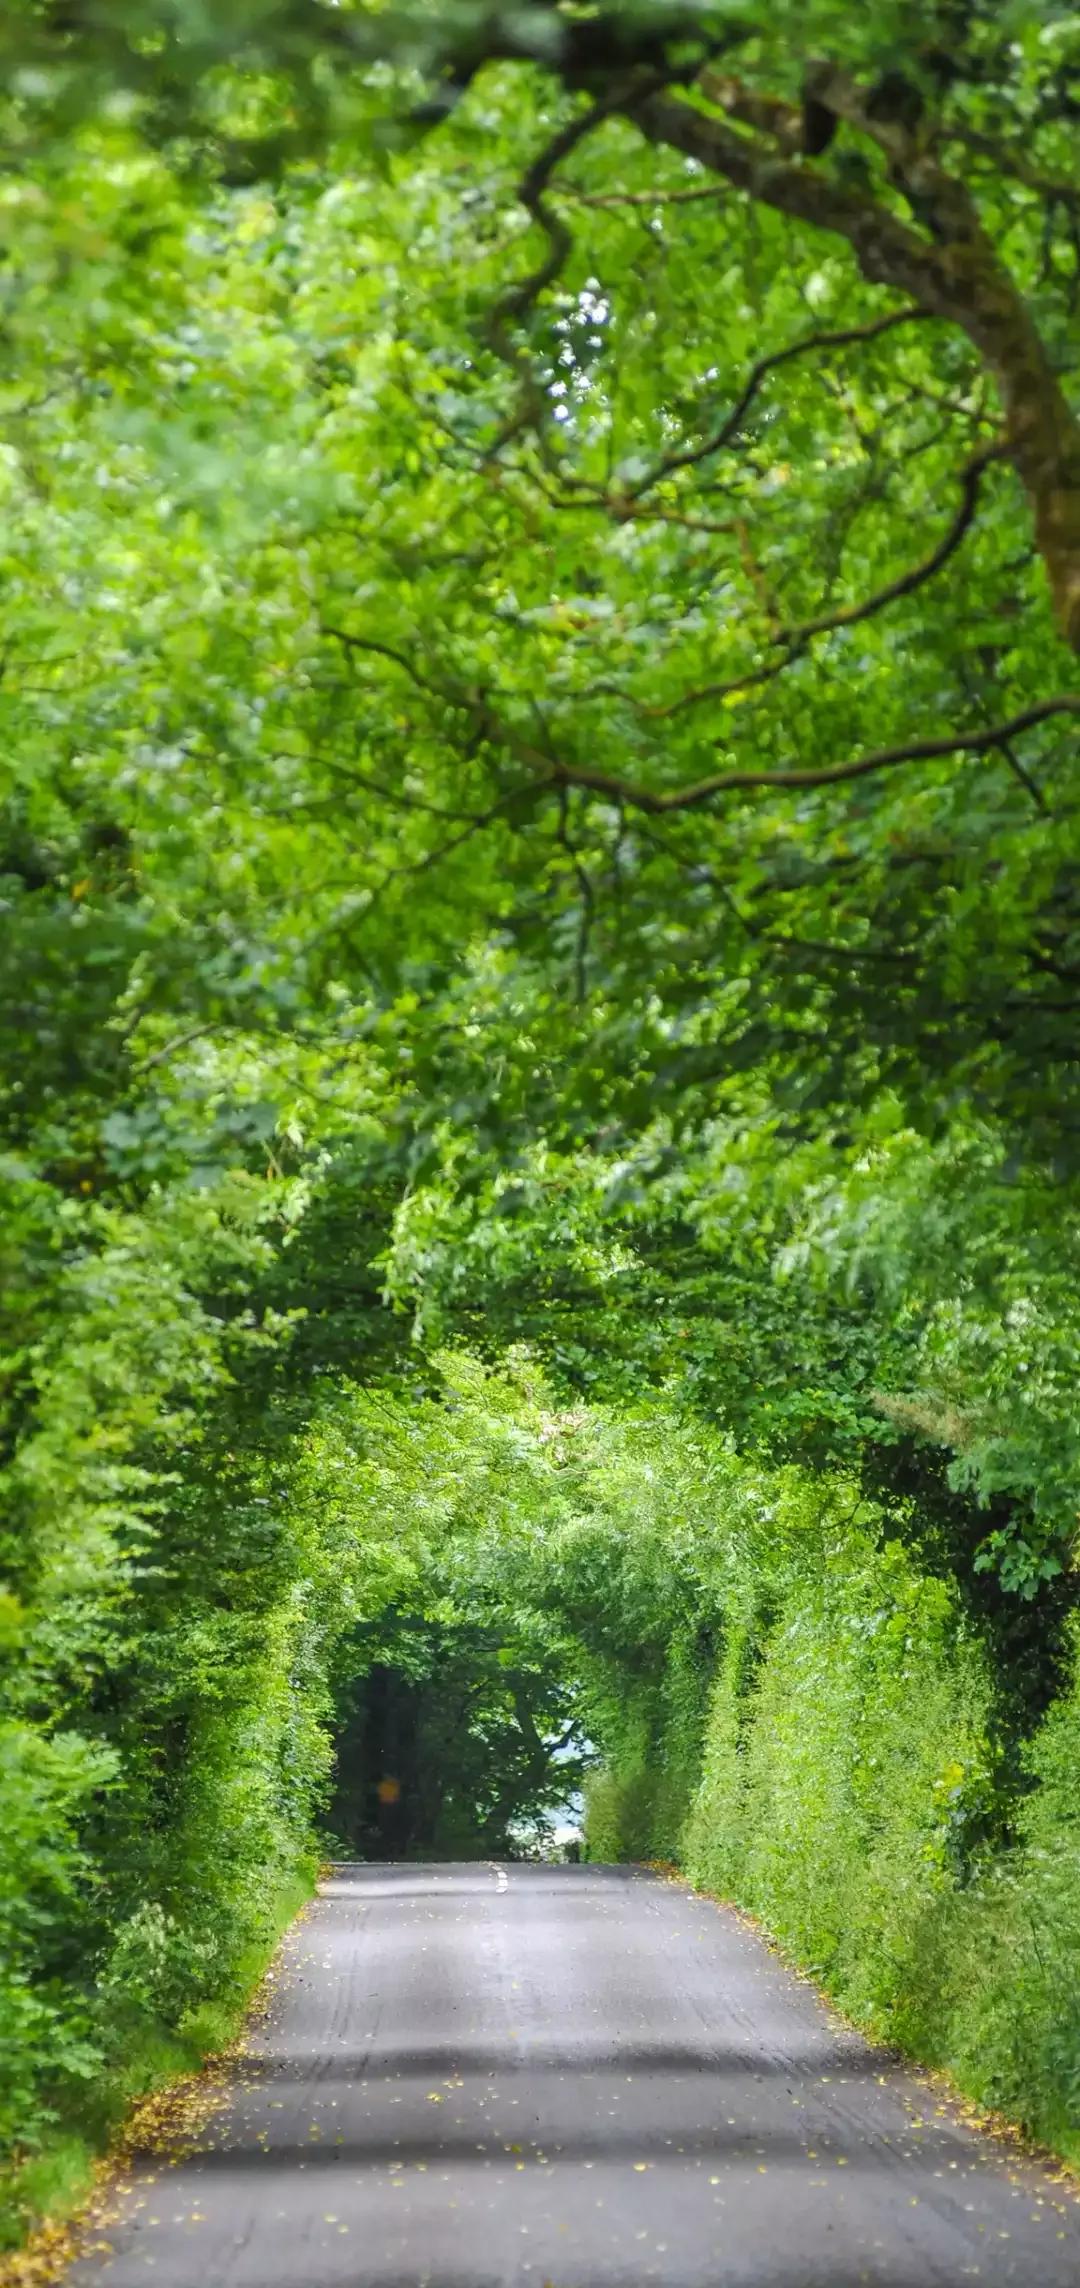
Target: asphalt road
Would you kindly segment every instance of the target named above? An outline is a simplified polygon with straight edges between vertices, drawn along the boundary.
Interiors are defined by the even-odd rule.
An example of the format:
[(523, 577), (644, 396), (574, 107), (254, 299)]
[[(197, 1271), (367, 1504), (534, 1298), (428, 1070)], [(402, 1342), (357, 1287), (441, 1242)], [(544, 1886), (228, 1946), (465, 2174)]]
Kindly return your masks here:
[(445, 2288), (584, 2288), (584, 2283), (668, 2283), (684, 2288), (937, 2288), (967, 2282), (1075, 2288), (1080, 2278), (1080, 2207), (1056, 2182), (953, 2121), (930, 2092), (833, 2023), (808, 1987), (785, 1972), (735, 1917), (642, 1870), (479, 1865), (342, 1867), (287, 1942), (267, 2016), (255, 2026), (217, 2116), (170, 2167), (151, 2159), (137, 2168), (103, 2252), (84, 2257), (67, 2275), (70, 2288)]

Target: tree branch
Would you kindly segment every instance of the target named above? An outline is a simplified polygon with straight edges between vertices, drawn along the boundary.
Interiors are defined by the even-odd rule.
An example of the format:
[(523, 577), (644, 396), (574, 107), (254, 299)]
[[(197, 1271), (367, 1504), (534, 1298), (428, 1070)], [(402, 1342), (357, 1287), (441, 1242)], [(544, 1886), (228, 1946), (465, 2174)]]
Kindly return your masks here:
[(342, 644), (347, 650), (370, 654), (387, 659), (404, 671), (419, 689), (431, 696), (446, 699), (453, 697), (424, 676), (407, 654), (386, 641), (364, 636), (324, 623), (323, 632)]
[[(628, 96), (627, 82), (622, 79), (608, 95), (589, 104), (559, 129), (529, 166), (516, 196), (548, 238), (547, 252), (529, 275), (511, 285), (497, 300), (487, 322), (487, 338), (496, 355), (518, 376), (523, 399), (516, 414), (504, 425), (488, 457), (494, 457), (516, 432), (532, 423), (541, 438), (543, 398), (527, 358), (512, 338), (511, 323), (534, 305), (542, 292), (556, 280), (573, 247), (573, 236), (566, 222), (551, 206), (545, 195), (557, 167), (593, 129), (622, 107)], [(632, 85), (639, 95), (643, 87), (640, 74), (633, 74)], [(656, 87), (656, 76), (650, 74), (645, 84)]]
[(956, 325), (974, 345), (995, 381), (1005, 410), (1010, 454), (1031, 501), (1036, 534), (1063, 634), (1080, 650), (1080, 422), (1070, 406), (1028, 304), (989, 238), (964, 184), (946, 172), (930, 152), (870, 121), (865, 102), (840, 89), (849, 116), (890, 153), (902, 192), (927, 224), (927, 235), (913, 229), (872, 193), (851, 188), (820, 168), (786, 157), (685, 98), (661, 90), (627, 103), (627, 114), (649, 139), (680, 150), (748, 196), (808, 226), (840, 236), (850, 246), (864, 277), (908, 295), (927, 312)]
[(561, 182), (553, 186), (573, 204), (591, 208), (629, 207), (650, 209), (660, 206), (718, 200), (726, 195), (725, 189), (717, 184), (635, 192), (586, 193), (570, 182)]
[(680, 788), (654, 790), (616, 776), (537, 754), (514, 739), (512, 750), (559, 781), (583, 787), (655, 816), (698, 807), (725, 792), (756, 789), (805, 790), (850, 782), (911, 761), (932, 760), (959, 753), (982, 753), (1050, 718), (1064, 714), (1080, 716), (1080, 694), (1065, 694), (1037, 703), (1000, 725), (912, 741), (883, 748), (849, 761), (823, 767), (782, 771), (739, 769), (720, 772)]
[(735, 404), (718, 428), (701, 445), (668, 454), (629, 492), (628, 501), (637, 502), (656, 484), (679, 469), (694, 466), (723, 448), (739, 430), (751, 405), (769, 374), (809, 351), (844, 347), (871, 340), (896, 327), (928, 318), (932, 314), (914, 304), (858, 325), (842, 329), (813, 331), (775, 352), (765, 355), (754, 364)]
[[(730, 679), (693, 687), (670, 701), (651, 705), (621, 692), (643, 718), (664, 721), (693, 706), (709, 702), (721, 702), (774, 680), (820, 635), (861, 623), (932, 579), (960, 547), (975, 517), (980, 482), (990, 464), (1008, 458), (1006, 446), (1000, 441), (978, 452), (960, 474), (961, 502), (952, 523), (930, 554), (865, 599), (803, 622), (779, 623), (772, 628), (771, 643), (782, 648), (782, 655)], [(594, 689), (613, 689), (612, 685), (596, 685)]]
[(974, 520), (980, 484), (990, 464), (1008, 458), (1008, 447), (1000, 440), (978, 452), (960, 473), (961, 501), (953, 521), (937, 545), (925, 558), (857, 604), (846, 606), (804, 622), (779, 629), (776, 640), (796, 649), (821, 633), (858, 624), (926, 583), (940, 571), (960, 546)]

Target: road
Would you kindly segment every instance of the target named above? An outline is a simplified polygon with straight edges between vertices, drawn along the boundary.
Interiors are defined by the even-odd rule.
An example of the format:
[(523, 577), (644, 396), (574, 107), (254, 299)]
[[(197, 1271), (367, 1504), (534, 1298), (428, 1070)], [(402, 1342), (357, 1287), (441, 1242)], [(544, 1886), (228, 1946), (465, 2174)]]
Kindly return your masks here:
[(834, 2023), (808, 1986), (786, 1972), (737, 1917), (644, 1870), (477, 1865), (341, 1867), (286, 1944), (266, 2015), (255, 2024), (217, 2115), (173, 2165), (139, 2164), (108, 2237), (113, 2252), (86, 2255), (66, 2276), (76, 2288), (482, 2288), (664, 2283), (684, 2288), (953, 2288), (963, 2282), (1075, 2288), (1080, 2276), (1080, 2206), (1052, 2179), (956, 2123), (929, 2091)]

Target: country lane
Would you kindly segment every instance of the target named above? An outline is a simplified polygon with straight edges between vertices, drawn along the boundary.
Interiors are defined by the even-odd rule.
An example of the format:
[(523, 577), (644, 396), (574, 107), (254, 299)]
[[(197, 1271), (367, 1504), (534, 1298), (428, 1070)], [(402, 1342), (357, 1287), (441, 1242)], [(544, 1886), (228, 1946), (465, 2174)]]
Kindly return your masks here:
[(285, 1944), (267, 2013), (253, 2026), (219, 2111), (183, 2156), (137, 2164), (103, 2248), (68, 2271), (67, 2288), (268, 2288), (562, 2288), (655, 2282), (686, 2288), (957, 2288), (965, 2282), (1075, 2288), (1080, 2276), (1080, 2206), (1052, 2177), (957, 2123), (926, 2088), (834, 2023), (820, 2003), (735, 1916), (642, 1869), (475, 1864), (340, 1866)]

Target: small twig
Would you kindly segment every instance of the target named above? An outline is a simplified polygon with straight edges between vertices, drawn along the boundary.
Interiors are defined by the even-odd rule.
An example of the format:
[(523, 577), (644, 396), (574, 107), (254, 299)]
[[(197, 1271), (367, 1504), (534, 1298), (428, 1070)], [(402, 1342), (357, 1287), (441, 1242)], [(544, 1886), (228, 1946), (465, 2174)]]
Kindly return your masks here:
[(203, 1037), (232, 1028), (226, 1020), (214, 1020), (200, 1023), (175, 1038), (143, 1060), (139, 1070), (144, 1073), (167, 1061), (185, 1047)]
[(323, 633), (332, 637), (348, 649), (385, 658), (400, 667), (420, 689), (430, 695), (445, 699), (452, 696), (428, 679), (406, 653), (384, 640), (367, 637), (324, 623)]
[(651, 208), (659, 205), (688, 203), (707, 200), (714, 201), (728, 196), (726, 187), (715, 184), (667, 190), (660, 189), (638, 192), (608, 193), (585, 193), (571, 184), (560, 182), (552, 186), (563, 196), (582, 206), (600, 208), (626, 206)]

